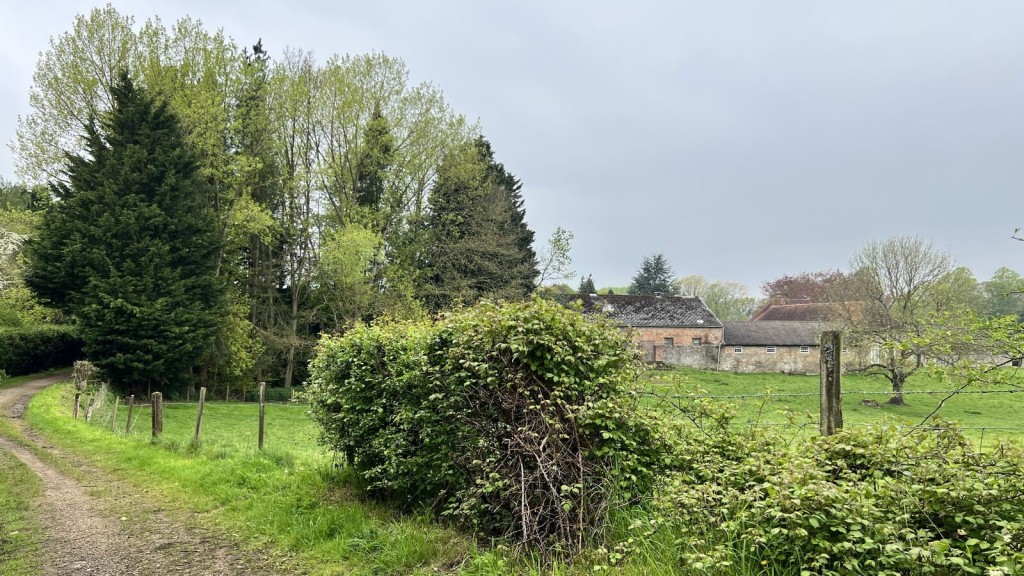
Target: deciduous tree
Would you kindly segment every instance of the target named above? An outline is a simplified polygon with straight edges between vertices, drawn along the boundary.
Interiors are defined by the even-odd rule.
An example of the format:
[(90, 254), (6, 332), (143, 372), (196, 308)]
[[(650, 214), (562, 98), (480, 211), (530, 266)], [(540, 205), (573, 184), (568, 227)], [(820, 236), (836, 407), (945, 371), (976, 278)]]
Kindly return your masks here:
[(679, 295), (684, 296), (699, 297), (718, 318), (723, 321), (743, 320), (748, 319), (758, 304), (758, 300), (748, 295), (746, 286), (737, 282), (721, 281), (710, 281), (699, 275), (692, 275), (679, 278), (673, 282)]
[(904, 404), (903, 392), (906, 379), (924, 366), (926, 360), (932, 353), (932, 340), (923, 337), (944, 314), (948, 317), (970, 312), (977, 289), (972, 276), (955, 267), (953, 256), (918, 237), (897, 236), (883, 241), (875, 241), (868, 244), (851, 259), (850, 274), (833, 296), (855, 343), (869, 354), (861, 369), (883, 375), (891, 381), (893, 394), (889, 404)]

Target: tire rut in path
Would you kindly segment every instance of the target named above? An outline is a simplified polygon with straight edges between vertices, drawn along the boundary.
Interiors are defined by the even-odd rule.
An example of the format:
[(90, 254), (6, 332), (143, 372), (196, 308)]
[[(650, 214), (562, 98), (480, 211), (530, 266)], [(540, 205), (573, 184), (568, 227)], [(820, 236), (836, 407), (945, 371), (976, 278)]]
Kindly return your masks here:
[[(205, 575), (222, 576), (276, 574), (262, 563), (238, 555), (227, 541), (195, 526), (187, 526), (165, 517), (158, 511), (144, 512), (138, 502), (118, 502), (130, 511), (121, 516), (111, 512), (111, 504), (89, 494), (86, 486), (36, 457), (32, 451), (0, 435), (0, 449), (11, 452), (40, 478), (43, 484), (43, 496), (36, 514), (45, 532), (40, 562), (46, 575), (84, 574), (94, 576)], [(29, 400), (36, 392), (53, 383), (66, 379), (65, 374), (31, 381), (14, 388), (0, 390), (0, 417), (12, 419), (33, 445), (52, 451), (61, 459), (69, 458), (47, 446), (20, 421)], [(99, 472), (91, 471), (96, 483), (115, 484), (113, 480)]]

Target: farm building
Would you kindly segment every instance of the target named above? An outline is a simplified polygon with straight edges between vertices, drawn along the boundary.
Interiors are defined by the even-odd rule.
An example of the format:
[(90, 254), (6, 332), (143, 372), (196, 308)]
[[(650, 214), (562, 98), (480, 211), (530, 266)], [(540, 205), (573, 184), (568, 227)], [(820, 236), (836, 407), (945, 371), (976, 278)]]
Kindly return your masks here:
[(585, 314), (603, 314), (624, 328), (629, 330), (634, 342), (648, 360), (701, 367), (713, 367), (719, 345), (722, 341), (723, 325), (699, 297), (684, 297), (636, 295), (573, 295), (557, 295), (558, 300), (566, 304), (577, 301), (581, 302)]
[(724, 339), (718, 365), (719, 370), (739, 372), (777, 372), (807, 374), (819, 372), (819, 354), (821, 331), (833, 329), (828, 323), (801, 321), (763, 321), (727, 321), (724, 326)]

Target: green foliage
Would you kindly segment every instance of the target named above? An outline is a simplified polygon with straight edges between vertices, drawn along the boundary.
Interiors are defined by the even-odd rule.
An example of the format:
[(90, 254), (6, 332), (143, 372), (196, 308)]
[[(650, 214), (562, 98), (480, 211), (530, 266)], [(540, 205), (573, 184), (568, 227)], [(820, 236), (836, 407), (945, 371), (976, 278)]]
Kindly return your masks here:
[(83, 341), (74, 328), (64, 325), (35, 324), (16, 328), (0, 328), (0, 370), (12, 376), (33, 373), (49, 369), (69, 366), (76, 360), (82, 357)]
[(806, 439), (792, 447), (788, 438), (755, 432), (737, 434), (728, 431), (729, 412), (707, 403), (690, 407), (695, 422), (714, 423), (681, 431), (673, 473), (666, 475), (653, 505), (654, 513), (636, 524), (638, 531), (667, 526), (676, 540), (676, 561), (697, 571), (745, 565), (794, 574), (910, 574), (1009, 573), (1024, 562), (1024, 505), (1018, 496), (1024, 491), (1024, 462), (1020, 451), (1003, 445), (987, 453), (976, 453), (956, 428), (943, 426), (908, 432), (887, 426)]
[(673, 295), (677, 294), (678, 288), (673, 282), (673, 271), (666, 258), (661, 252), (645, 257), (629, 287), (629, 294), (651, 295), (658, 294)]
[(85, 156), (68, 156), (68, 183), (55, 188), (60, 199), (47, 211), (38, 235), (26, 243), (25, 252), (31, 268), (26, 281), (36, 293), (76, 316), (87, 354), (119, 386), (139, 385), (148, 381), (177, 380), (210, 348), (222, 307), (222, 289), (214, 276), (218, 246), (215, 221), (201, 199), (202, 186), (197, 178), (195, 157), (183, 140), (178, 120), (164, 104), (159, 105), (144, 91), (136, 88), (124, 73), (113, 90), (114, 106), (98, 128), (94, 123), (87, 128)]
[(312, 365), (313, 378), (308, 391), (313, 416), (323, 429), (323, 443), (344, 454), (370, 490), (408, 506), (426, 505), (481, 534), (500, 535), (525, 543), (574, 551), (601, 530), (613, 493), (629, 499), (649, 490), (659, 470), (662, 448), (652, 422), (639, 413), (630, 388), (640, 366), (623, 335), (611, 325), (535, 297), (531, 302), (499, 304), (487, 302), (443, 316), (435, 322), (387, 323), (358, 327), (341, 337), (324, 337)]
[(1003, 316), (1012, 315), (1019, 320), (1024, 319), (1024, 278), (1018, 273), (1006, 267), (1002, 267), (995, 271), (991, 279), (981, 285), (984, 296), (984, 313), (990, 316)]

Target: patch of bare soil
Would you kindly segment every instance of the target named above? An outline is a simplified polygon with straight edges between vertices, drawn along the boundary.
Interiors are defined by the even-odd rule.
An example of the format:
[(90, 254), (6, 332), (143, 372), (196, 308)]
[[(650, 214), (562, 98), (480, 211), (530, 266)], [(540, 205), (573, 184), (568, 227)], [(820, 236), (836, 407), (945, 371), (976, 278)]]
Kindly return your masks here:
[[(130, 488), (100, 472), (89, 468), (89, 485), (76, 480), (36, 457), (33, 452), (8, 438), (0, 436), (0, 448), (11, 452), (43, 481), (44, 494), (36, 513), (45, 533), (40, 562), (46, 575), (64, 575), (75, 574), (102, 576), (153, 575), (264, 575), (281, 573), (270, 562), (243, 555), (229, 539), (198, 526), (188, 525), (178, 518), (170, 518), (157, 507), (150, 505)], [(41, 389), (55, 382), (67, 379), (65, 374), (31, 381), (14, 388), (0, 390), (0, 417), (12, 419), (34, 445), (79, 468), (83, 465), (48, 444), (28, 428), (21, 419), (30, 398)], [(118, 494), (118, 498), (93, 496), (87, 489), (96, 486), (115, 486), (104, 492)]]

